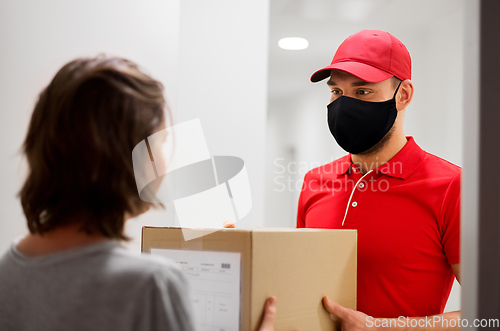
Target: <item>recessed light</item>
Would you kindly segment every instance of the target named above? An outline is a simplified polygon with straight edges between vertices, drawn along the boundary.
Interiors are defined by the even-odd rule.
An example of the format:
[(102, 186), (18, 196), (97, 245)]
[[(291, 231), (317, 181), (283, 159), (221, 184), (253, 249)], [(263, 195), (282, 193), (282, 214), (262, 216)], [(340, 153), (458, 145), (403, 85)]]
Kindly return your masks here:
[(309, 43), (306, 39), (298, 37), (289, 37), (287, 38), (283, 38), (278, 41), (278, 44), (280, 48), (287, 50), (302, 50), (308, 48), (309, 44)]

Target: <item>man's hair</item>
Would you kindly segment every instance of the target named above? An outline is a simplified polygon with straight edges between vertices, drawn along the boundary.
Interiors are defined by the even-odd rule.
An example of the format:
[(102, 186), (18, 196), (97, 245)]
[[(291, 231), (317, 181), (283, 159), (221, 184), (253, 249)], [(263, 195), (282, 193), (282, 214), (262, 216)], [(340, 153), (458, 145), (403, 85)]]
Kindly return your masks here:
[(19, 194), (30, 232), (41, 234), (70, 223), (83, 220), (81, 230), (91, 234), (97, 233), (110, 238), (128, 239), (123, 233), (125, 211), (134, 216), (151, 206), (139, 198), (132, 163), (132, 150), (142, 140), (160, 129), (164, 121), (165, 103), (162, 84), (144, 73), (133, 62), (120, 58), (99, 56), (95, 58), (77, 59), (64, 65), (41, 93), (34, 109), (23, 148), (29, 167), (28, 176)]
[(391, 79), (393, 88), (396, 89), (402, 81), (402, 80), (398, 78), (395, 76), (394, 75)]

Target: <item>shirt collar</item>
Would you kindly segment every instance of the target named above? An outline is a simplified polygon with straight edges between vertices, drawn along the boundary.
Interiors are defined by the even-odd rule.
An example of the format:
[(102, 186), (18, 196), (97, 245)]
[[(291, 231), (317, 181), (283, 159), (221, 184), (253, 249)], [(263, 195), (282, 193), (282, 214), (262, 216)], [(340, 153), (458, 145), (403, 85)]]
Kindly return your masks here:
[(349, 155), (346, 155), (339, 160), (340, 164), (338, 170), (339, 168), (339, 172), (337, 172), (341, 175), (343, 175), (347, 173), (351, 174), (351, 168), (353, 164), (351, 158), (351, 154), (347, 154)]
[[(374, 169), (374, 173), (380, 172), (386, 175), (393, 177), (404, 179), (408, 178), (415, 170), (422, 160), (425, 155), (425, 153), (415, 142), (412, 136), (406, 136), (407, 142), (403, 148), (392, 158), (386, 163)], [(351, 158), (351, 154), (348, 154), (340, 159), (339, 174), (351, 173), (353, 164)]]

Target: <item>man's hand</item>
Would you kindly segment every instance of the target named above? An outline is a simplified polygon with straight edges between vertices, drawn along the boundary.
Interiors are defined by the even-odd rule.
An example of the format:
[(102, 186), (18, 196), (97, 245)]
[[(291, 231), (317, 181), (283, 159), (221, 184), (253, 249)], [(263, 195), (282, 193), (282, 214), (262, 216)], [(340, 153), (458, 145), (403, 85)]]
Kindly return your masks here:
[(235, 228), (235, 225), (230, 221), (225, 221), (223, 224), (223, 228)]
[[(425, 330), (429, 331), (446, 330), (460, 330), (460, 311), (449, 312), (437, 315), (422, 317), (406, 317), (406, 325), (400, 325), (399, 320), (388, 318), (375, 318), (369, 319), (369, 316), (361, 312), (346, 308), (324, 296), (323, 301), (325, 308), (333, 317), (331, 318), (340, 320), (342, 331), (355, 331), (366, 330), (374, 331), (378, 330), (393, 331), (403, 330), (408, 331)], [(433, 321), (438, 316), (441, 323), (428, 325), (429, 321)], [(448, 321), (442, 324), (443, 319)]]
[(323, 303), (326, 310), (332, 315), (333, 315), (332, 319), (340, 320), (341, 326), (341, 331), (351, 331), (368, 330), (367, 321), (367, 317), (369, 316), (361, 312), (346, 308), (331, 300), (330, 300), (326, 295), (323, 299)]
[(274, 329), (273, 323), (276, 312), (276, 298), (274, 297), (269, 297), (266, 301), (264, 309), (264, 314), (262, 322), (259, 331), (273, 331)]

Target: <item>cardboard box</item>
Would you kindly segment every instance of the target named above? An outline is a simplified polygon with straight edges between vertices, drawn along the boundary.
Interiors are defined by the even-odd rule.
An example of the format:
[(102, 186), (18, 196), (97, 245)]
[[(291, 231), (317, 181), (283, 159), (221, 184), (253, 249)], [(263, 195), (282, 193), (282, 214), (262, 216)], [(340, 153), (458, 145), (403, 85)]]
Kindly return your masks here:
[[(216, 232), (209, 233), (214, 230), (192, 229), (195, 239), (185, 242), (182, 231), (187, 229), (160, 227), (143, 227), (142, 238), (142, 251), (150, 253), (152, 248), (154, 254), (164, 253), (178, 262), (195, 278), (196, 286), (206, 283), (199, 294), (200, 301), (196, 301), (197, 321), (205, 326), (201, 330), (218, 330), (236, 330), (228, 324), (235, 317), (241, 331), (256, 331), (260, 325), (265, 301), (269, 296), (275, 296), (277, 300), (277, 313), (275, 319), (275, 330), (334, 330), (337, 326), (323, 306), (322, 297), (326, 295), (346, 307), (356, 309), (357, 230), (301, 229), (267, 228), (239, 229), (223, 229)], [(230, 304), (230, 297), (217, 298), (217, 293), (224, 292), (215, 281), (196, 278), (204, 276), (211, 277), (221, 277), (229, 283), (230, 277), (241, 277), (236, 284), (239, 288), (239, 304)], [(220, 252), (223, 263), (208, 262), (189, 265), (189, 258), (181, 258), (175, 255), (176, 250), (179, 254), (210, 252)], [(225, 258), (232, 259), (233, 264), (223, 262)], [(240, 253), (225, 256), (223, 252)], [(212, 257), (216, 257), (217, 253), (205, 253)], [(240, 264), (234, 261), (233, 257), (240, 258)], [(239, 312), (230, 310), (239, 306)], [(205, 230), (209, 234), (199, 237)], [(240, 270), (234, 270), (239, 266)]]

